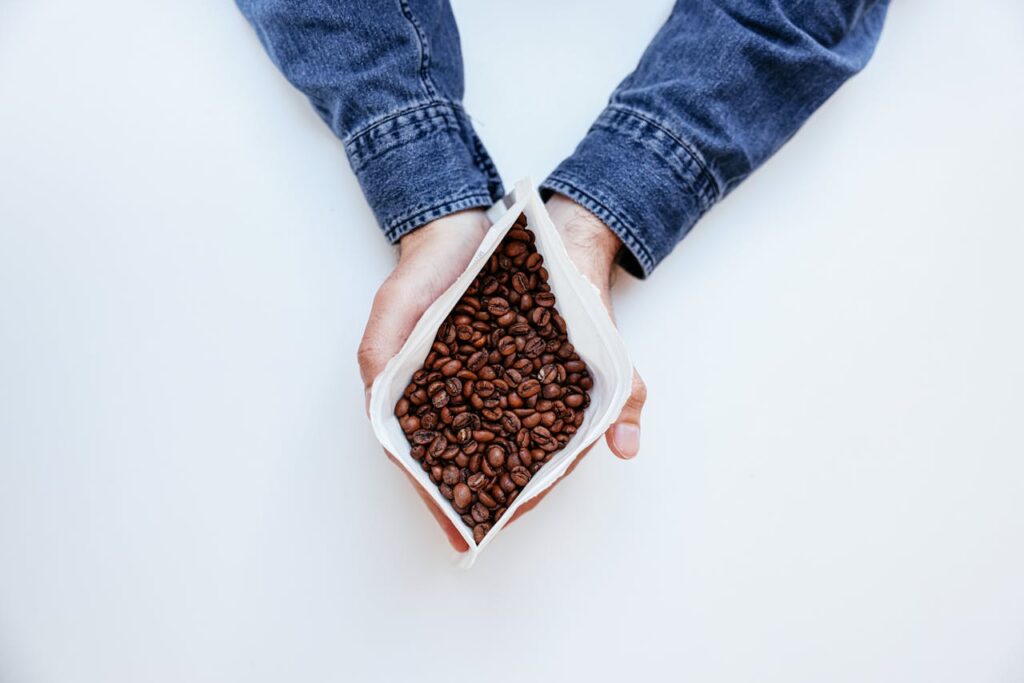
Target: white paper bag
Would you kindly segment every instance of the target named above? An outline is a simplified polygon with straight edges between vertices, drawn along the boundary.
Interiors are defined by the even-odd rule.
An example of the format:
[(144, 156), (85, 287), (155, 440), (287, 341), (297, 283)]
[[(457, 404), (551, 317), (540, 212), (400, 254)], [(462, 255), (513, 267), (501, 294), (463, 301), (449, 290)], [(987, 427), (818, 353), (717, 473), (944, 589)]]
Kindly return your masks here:
[[(517, 182), (513, 191), (488, 211), (493, 224), (466, 270), (424, 313), (400, 351), (373, 382), (369, 409), (372, 426), (380, 442), (434, 499), (465, 539), (470, 548), (461, 561), (464, 567), (471, 566), (482, 549), (487, 546), (521, 506), (554, 484), (580, 453), (602, 435), (618, 415), (631, 391), (632, 365), (624, 345), (603, 305), (597, 288), (582, 275), (571, 261), (539, 195), (528, 178)], [(479, 544), (475, 544), (472, 532), (410, 454), (411, 447), (394, 414), (394, 408), (415, 371), (419, 369), (428, 354), (439, 327), (521, 213), (525, 214), (528, 229), (535, 234), (537, 251), (543, 256), (549, 284), (556, 297), (556, 307), (566, 322), (568, 338), (588, 367), (594, 383), (583, 423), (564, 448), (556, 453), (532, 478)]]

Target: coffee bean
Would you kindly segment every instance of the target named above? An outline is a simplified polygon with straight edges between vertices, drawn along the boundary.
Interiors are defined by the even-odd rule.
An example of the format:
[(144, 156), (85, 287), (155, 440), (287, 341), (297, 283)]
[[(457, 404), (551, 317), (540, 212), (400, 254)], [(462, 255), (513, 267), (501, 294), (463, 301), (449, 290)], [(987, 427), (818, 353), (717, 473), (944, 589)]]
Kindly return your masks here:
[(536, 305), (545, 308), (549, 308), (555, 305), (555, 296), (550, 292), (538, 292), (534, 297), (534, 301)]
[(397, 402), (395, 409), (395, 414), (399, 419), (407, 415), (410, 409), (411, 405), (407, 398), (403, 397)]
[(499, 446), (491, 446), (487, 451), (487, 460), (491, 467), (497, 470), (503, 466), (505, 461), (505, 450)]
[(480, 523), (485, 522), (490, 518), (490, 511), (487, 506), (480, 502), (476, 502), (472, 507), (470, 513), (474, 520)]
[(473, 532), (474, 542), (478, 544), (482, 542), (483, 539), (491, 528), (491, 524), (481, 523), (473, 526)]
[(460, 476), (459, 468), (453, 465), (449, 465), (444, 468), (442, 474), (442, 479), (444, 483), (453, 486), (459, 482)]
[(472, 492), (469, 486), (464, 483), (456, 483), (453, 488), (453, 499), (456, 505), (462, 508), (466, 508), (472, 503)]
[(550, 312), (545, 308), (534, 308), (529, 315), (530, 321), (539, 327), (543, 327), (549, 324), (550, 320)]
[(431, 394), (431, 402), (434, 408), (440, 409), (446, 406), (450, 399), (450, 394), (442, 387), (441, 389)]
[(538, 380), (531, 378), (523, 381), (517, 388), (517, 393), (523, 398), (529, 398), (537, 394), (541, 391), (541, 385)]
[(524, 272), (516, 272), (512, 277), (511, 281), (512, 287), (517, 293), (521, 295), (527, 292), (529, 288), (529, 278)]
[(478, 351), (469, 357), (466, 364), (467, 368), (474, 372), (482, 368), (487, 361), (488, 352), (482, 351)]
[(542, 390), (542, 394), (545, 399), (555, 399), (561, 397), (564, 391), (564, 390), (559, 384), (545, 384)]
[(521, 426), (521, 421), (514, 413), (508, 412), (504, 412), (500, 419), (501, 428), (505, 434), (512, 434), (518, 432)]
[(498, 352), (503, 356), (508, 356), (514, 354), (517, 349), (515, 340), (510, 336), (505, 336), (498, 341), (497, 348)]
[(516, 486), (522, 488), (530, 481), (531, 476), (527, 468), (522, 466), (520, 466), (515, 468), (511, 471), (509, 476)]
[(525, 221), (521, 216), (522, 223), (518, 222), (514, 225), (518, 226), (510, 229), (506, 236), (507, 240), (515, 240), (529, 244), (533, 244), (535, 238), (534, 237), (533, 233), (522, 228), (525, 226)]
[(509, 311), (509, 302), (505, 299), (501, 297), (493, 297), (488, 300), (487, 310), (489, 314), (494, 317), (498, 317), (503, 315)]
[(477, 493), (477, 497), (481, 504), (487, 508), (493, 508), (497, 506), (497, 503), (491, 495), (488, 490), (481, 490)]
[(443, 364), (440, 369), (441, 374), (446, 377), (451, 377), (457, 374), (462, 368), (462, 362), (457, 359), (451, 359)]
[(423, 445), (430, 443), (438, 436), (436, 432), (424, 429), (419, 429), (413, 433), (411, 439), (414, 444)]

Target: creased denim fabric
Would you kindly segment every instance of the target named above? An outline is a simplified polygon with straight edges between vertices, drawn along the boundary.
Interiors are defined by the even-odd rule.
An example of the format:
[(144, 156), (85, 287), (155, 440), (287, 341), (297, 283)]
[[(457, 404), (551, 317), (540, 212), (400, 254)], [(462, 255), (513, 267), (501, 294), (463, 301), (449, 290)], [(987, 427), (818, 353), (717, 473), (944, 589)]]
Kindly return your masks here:
[[(543, 191), (564, 193), (596, 214), (622, 239), (627, 251), (622, 265), (638, 276), (647, 276), (709, 208), (775, 152), (842, 83), (864, 67), (874, 50), (888, 8), (888, 0), (774, 0), (766, 3), (737, 0), (679, 0), (634, 70), (616, 89), (606, 107), (574, 152), (542, 184)], [(461, 209), (489, 205), (504, 193), (499, 175), (460, 104), (464, 90), (458, 32), (447, 0), (236, 0), (276, 64), (294, 85), (303, 91), (343, 143), (355, 173), (387, 237), (393, 241), (425, 222)]]

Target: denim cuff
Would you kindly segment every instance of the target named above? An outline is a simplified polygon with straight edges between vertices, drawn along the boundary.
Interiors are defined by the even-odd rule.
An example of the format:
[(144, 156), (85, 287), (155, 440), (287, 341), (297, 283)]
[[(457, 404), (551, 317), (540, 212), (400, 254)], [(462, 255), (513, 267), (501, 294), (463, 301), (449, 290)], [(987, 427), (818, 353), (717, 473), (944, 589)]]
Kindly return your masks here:
[(612, 104), (599, 117), (572, 155), (561, 163), (541, 185), (543, 191), (563, 194), (595, 214), (619, 236), (628, 252), (621, 255), (621, 265), (636, 277), (645, 278), (718, 198), (719, 189), (698, 152), (678, 135), (645, 114)]
[(364, 193), (386, 237), (393, 243), (409, 232), (430, 221), (463, 209), (490, 206), (505, 194), (494, 165), (473, 129), (468, 117), (458, 104), (447, 102), (433, 102), (402, 110), (377, 121), (344, 141), (346, 152)]

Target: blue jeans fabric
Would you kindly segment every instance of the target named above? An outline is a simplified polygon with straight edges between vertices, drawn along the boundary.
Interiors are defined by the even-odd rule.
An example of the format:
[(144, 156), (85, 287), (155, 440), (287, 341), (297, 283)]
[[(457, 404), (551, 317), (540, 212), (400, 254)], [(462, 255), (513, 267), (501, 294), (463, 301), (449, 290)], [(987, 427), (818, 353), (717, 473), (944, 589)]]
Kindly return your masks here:
[[(880, 34), (889, 0), (775, 0), (766, 3), (735, 0), (679, 0), (634, 70), (614, 91), (607, 106), (573, 153), (542, 184), (543, 191), (566, 194), (601, 218), (624, 242), (623, 266), (639, 277), (647, 276), (710, 207), (735, 187), (795, 133), (802, 123), (844, 82), (868, 62)], [(393, 241), (426, 222), (459, 210), (490, 205), (504, 194), (501, 179), (461, 104), (464, 88), (458, 31), (448, 0), (236, 0), (275, 63), (341, 139), (356, 176), (387, 238)]]

